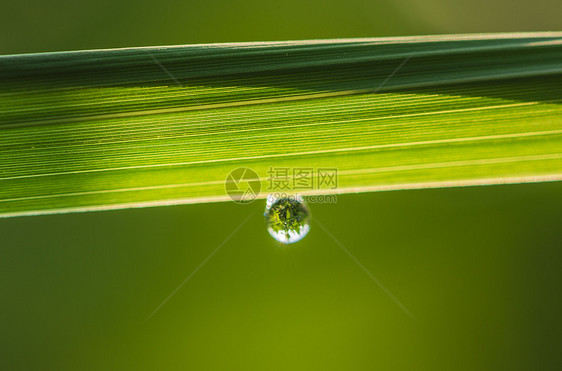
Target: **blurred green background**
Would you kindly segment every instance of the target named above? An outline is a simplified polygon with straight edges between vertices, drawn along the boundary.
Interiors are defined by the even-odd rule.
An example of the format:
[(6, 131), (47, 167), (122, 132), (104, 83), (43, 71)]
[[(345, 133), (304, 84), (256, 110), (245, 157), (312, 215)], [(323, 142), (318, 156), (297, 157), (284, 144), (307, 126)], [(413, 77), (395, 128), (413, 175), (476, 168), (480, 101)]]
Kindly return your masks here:
[[(562, 183), (552, 183), (389, 192), (339, 196), (337, 204), (310, 204), (313, 215), (410, 310), (413, 320), (314, 223), (308, 237), (293, 246), (280, 247), (267, 233), (262, 215), (264, 200), (245, 205), (222, 203), (6, 219), (0, 219), (0, 370), (64, 370), (183, 369), (206, 370), (375, 370), (483, 370), (555, 370), (562, 366), (560, 347), (562, 296)], [(238, 2), (110, 1), (34, 1), (4, 2), (0, 20), (0, 54), (98, 48), (219, 42), (479, 32), (561, 30), (562, 4), (558, 1), (374, 1), (332, 1)], [(148, 321), (150, 313), (253, 212), (252, 218)]]
[(212, 0), (205, 1), (143, 0), (107, 0), (87, 1), (57, 0), (44, 1), (36, 0), (3, 1), (0, 16), (0, 54), (140, 46), (169, 45), (199, 43), (357, 37), (400, 36), (424, 34), (539, 31), (558, 31), (562, 29), (562, 3), (558, 0), (525, 1), (521, 0), (404, 0), (400, 1), (382, 0), (313, 1), (309, 0), (293, 0), (274, 2), (252, 0), (240, 1)]

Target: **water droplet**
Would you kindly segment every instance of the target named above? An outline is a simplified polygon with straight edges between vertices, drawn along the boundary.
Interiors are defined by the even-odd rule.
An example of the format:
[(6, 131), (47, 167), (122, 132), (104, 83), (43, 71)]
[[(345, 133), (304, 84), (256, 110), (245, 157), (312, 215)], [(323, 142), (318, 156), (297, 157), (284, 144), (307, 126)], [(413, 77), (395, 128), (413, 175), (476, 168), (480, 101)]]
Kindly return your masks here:
[(273, 238), (282, 243), (287, 244), (293, 243), (299, 241), (307, 235), (310, 229), (310, 212), (302, 197), (298, 195), (283, 197), (280, 198), (270, 195), (267, 199), (265, 214), (268, 232)]

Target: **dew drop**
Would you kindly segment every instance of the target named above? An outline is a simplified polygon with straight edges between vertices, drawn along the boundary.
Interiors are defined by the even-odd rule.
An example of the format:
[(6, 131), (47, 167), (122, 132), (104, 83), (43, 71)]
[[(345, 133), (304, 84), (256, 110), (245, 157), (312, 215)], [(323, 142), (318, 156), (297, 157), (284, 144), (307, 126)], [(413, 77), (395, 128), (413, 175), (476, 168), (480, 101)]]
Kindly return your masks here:
[(302, 196), (297, 195), (278, 198), (270, 194), (267, 199), (266, 209), (264, 214), (266, 219), (268, 232), (273, 238), (282, 243), (289, 244), (299, 241), (307, 235), (310, 229), (310, 212)]

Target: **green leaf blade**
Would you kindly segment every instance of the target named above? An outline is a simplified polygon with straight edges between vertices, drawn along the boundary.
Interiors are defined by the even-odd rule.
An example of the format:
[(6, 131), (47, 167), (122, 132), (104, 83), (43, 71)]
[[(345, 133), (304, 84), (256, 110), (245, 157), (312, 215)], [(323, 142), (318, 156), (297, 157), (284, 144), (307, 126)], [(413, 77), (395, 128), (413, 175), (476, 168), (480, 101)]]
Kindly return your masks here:
[(251, 167), (261, 176), (263, 198), (268, 194), (267, 170), (271, 167), (338, 168), (338, 189), (315, 189), (308, 193), (337, 193), (447, 186), (557, 180), (562, 179), (562, 33), (466, 37), (425, 37), (327, 42), (246, 44), (58, 53), (1, 57), (0, 112), (0, 216), (8, 216), (229, 200), (223, 187), (227, 174), (237, 167)]

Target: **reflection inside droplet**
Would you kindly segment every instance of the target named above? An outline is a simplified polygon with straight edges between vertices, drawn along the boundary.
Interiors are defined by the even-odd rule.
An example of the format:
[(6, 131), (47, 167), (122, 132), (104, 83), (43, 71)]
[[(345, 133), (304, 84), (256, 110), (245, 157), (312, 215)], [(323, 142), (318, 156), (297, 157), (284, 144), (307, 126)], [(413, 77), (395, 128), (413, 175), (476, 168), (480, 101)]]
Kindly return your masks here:
[(298, 195), (293, 195), (280, 198), (270, 194), (267, 199), (265, 214), (266, 221), (269, 234), (275, 239), (280, 242), (286, 244), (297, 242), (306, 236), (310, 229), (310, 212), (302, 197)]

